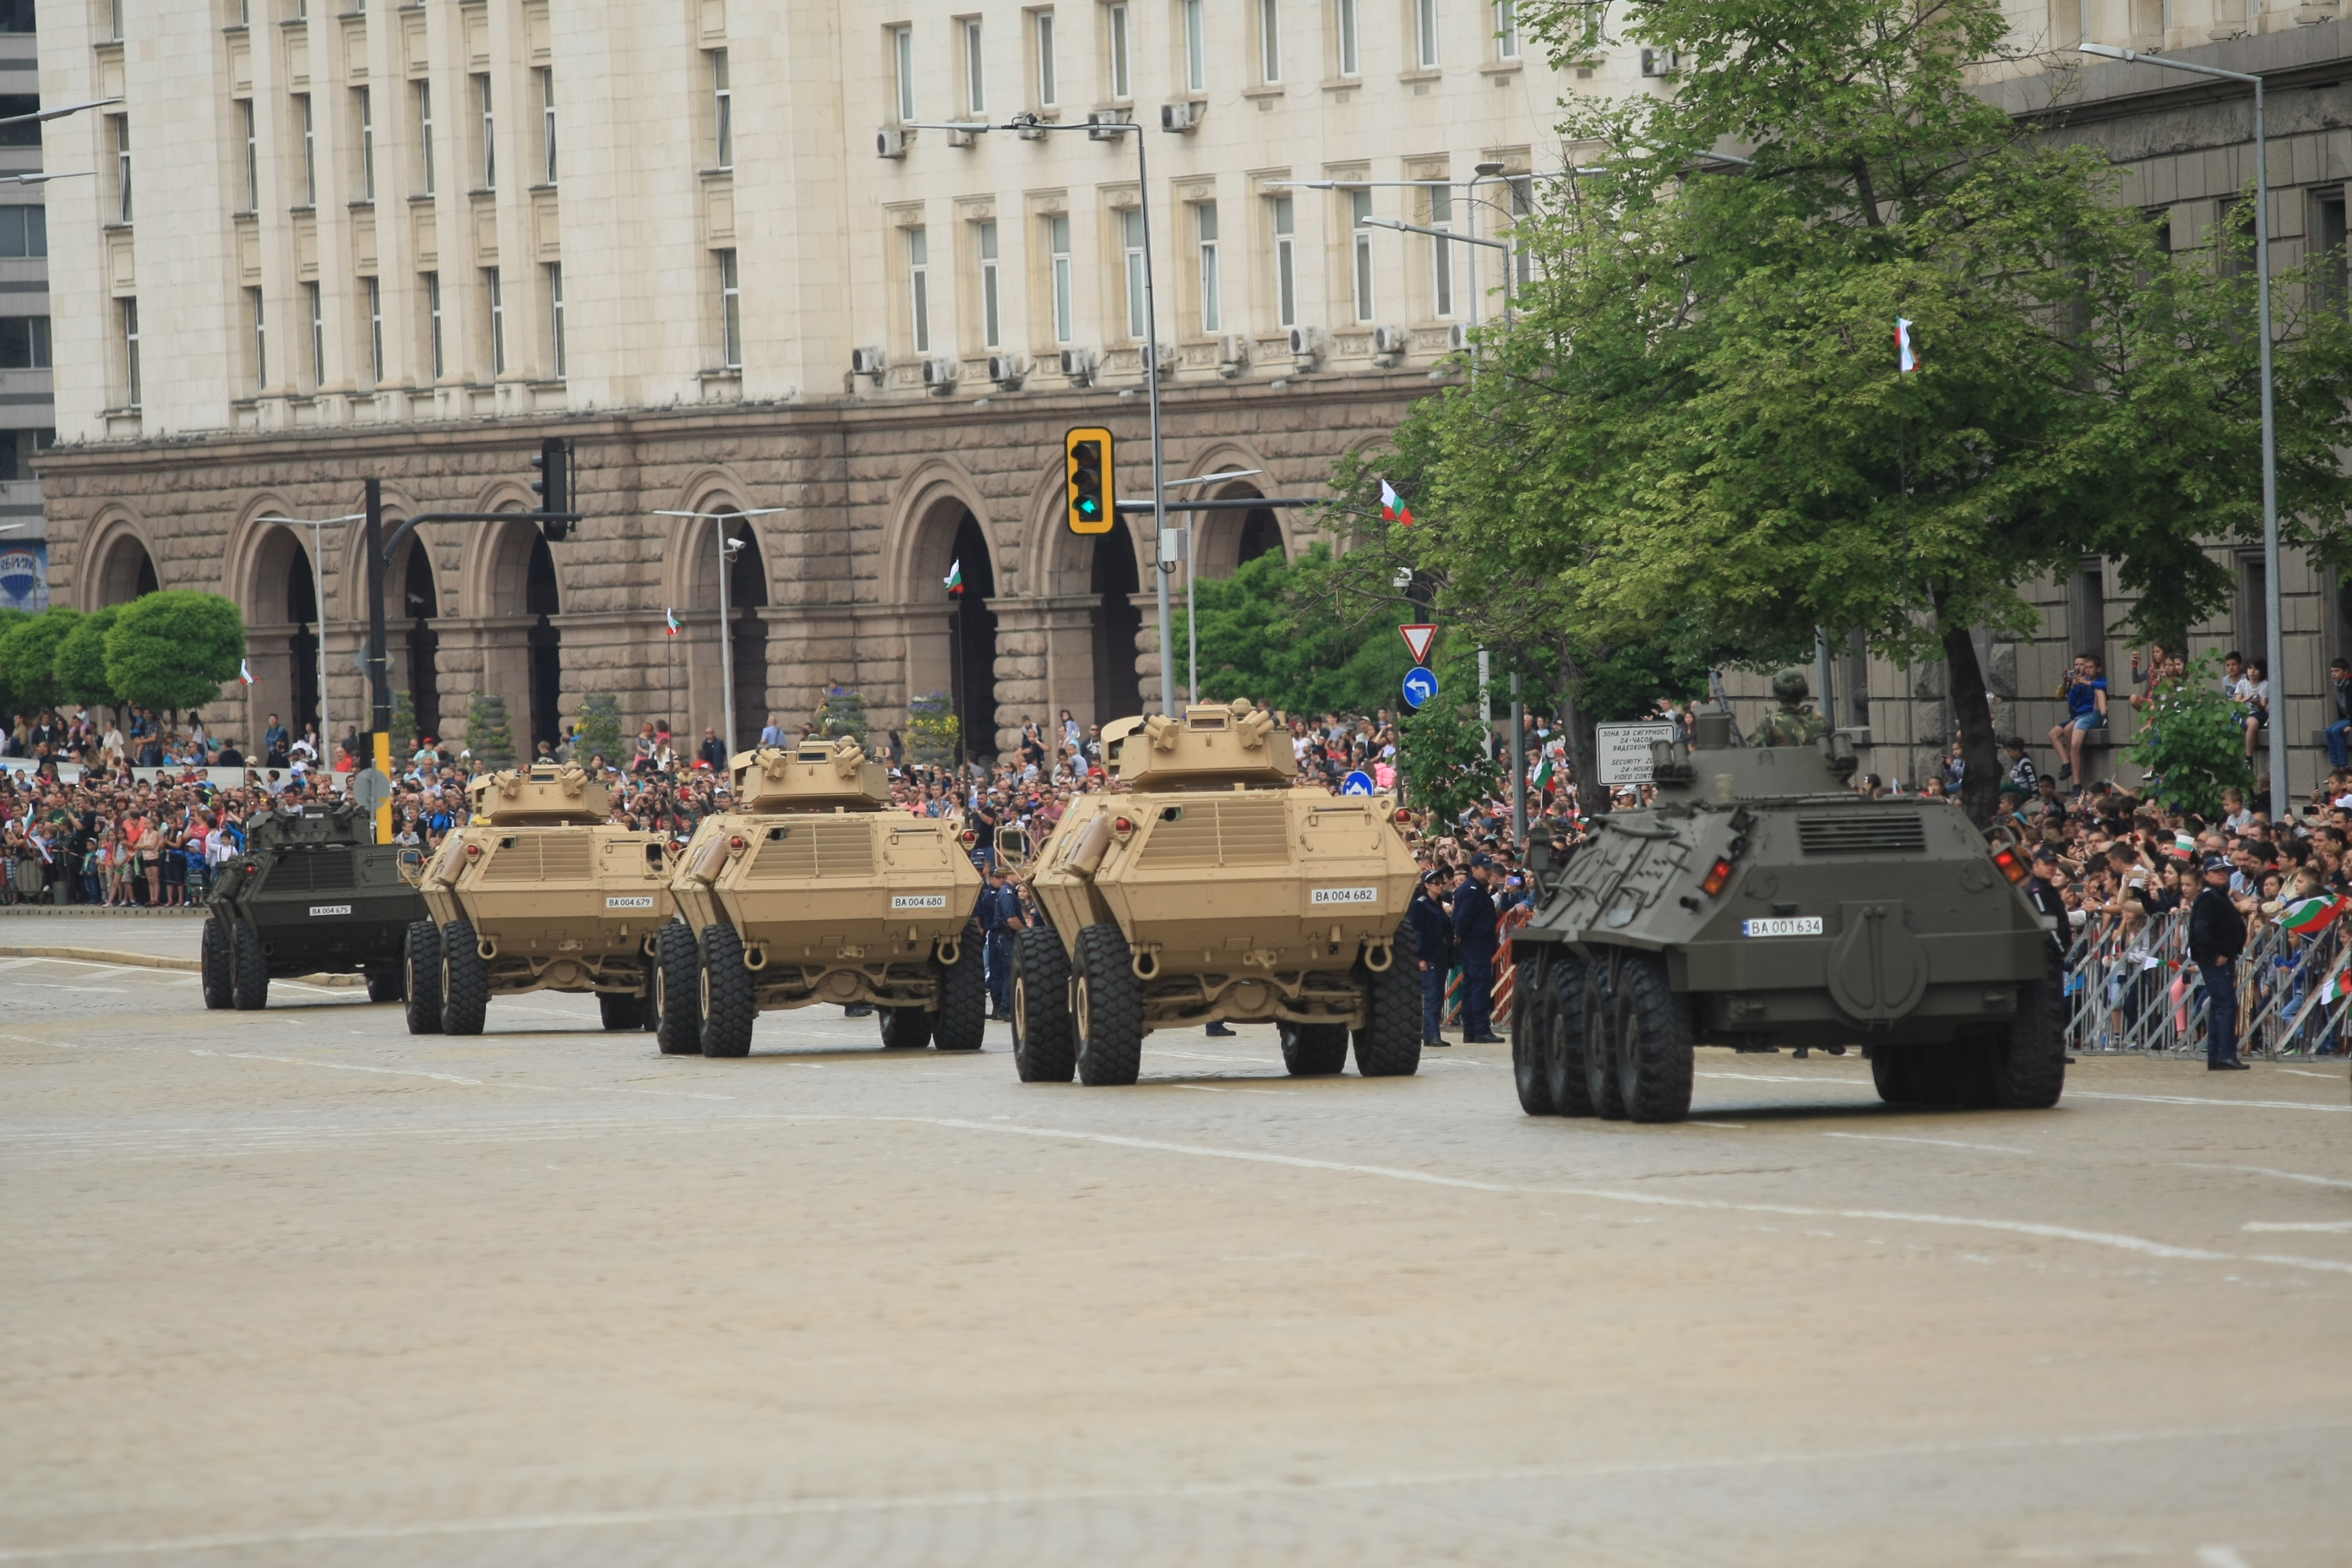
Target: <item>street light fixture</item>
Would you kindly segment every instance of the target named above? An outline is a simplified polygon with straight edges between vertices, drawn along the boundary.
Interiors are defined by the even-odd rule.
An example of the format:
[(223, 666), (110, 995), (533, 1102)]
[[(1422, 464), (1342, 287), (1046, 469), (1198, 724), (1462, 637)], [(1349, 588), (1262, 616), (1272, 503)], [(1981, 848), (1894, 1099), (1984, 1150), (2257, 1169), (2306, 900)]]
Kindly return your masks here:
[[(1470, 233), (1465, 235), (1371, 217), (1363, 220), (1368, 226), (1391, 228), (1507, 252), (1515, 247), (1507, 243), (1475, 238), (1475, 209), (1480, 205), (1506, 212), (1499, 205), (1475, 195), (1477, 186), (1486, 179), (1502, 176), (1507, 166), (1498, 161), (1486, 161), (1474, 166), (1477, 176), (1466, 184), (1465, 200), (1473, 209), (1466, 215)], [(1378, 188), (1419, 189), (1463, 187), (1464, 183), (1446, 180), (1372, 181), (1320, 179), (1262, 181), (1263, 189), (1361, 190)], [(1480, 321), (1480, 298), (1475, 249), (1469, 258), (1470, 327), (1475, 331)], [(1514, 320), (1508, 258), (1505, 259), (1504, 289), (1507, 325)], [(1543, 175), (1527, 174), (1529, 179), (1570, 176), (1586, 171), (1571, 168)]]
[(91, 176), (96, 171), (78, 171), (53, 173), (36, 173), (5, 176), (0, 176), (0, 183), (26, 185), (37, 185), (56, 180)]
[(729, 599), (729, 580), (732, 563), (747, 541), (728, 539), (727, 525), (729, 521), (781, 513), (788, 510), (781, 506), (739, 511), (715, 512), (657, 510), (653, 515), (697, 520), (712, 520), (717, 525), (719, 536), (719, 579), (720, 618), (719, 658), (721, 669), (726, 745), (730, 758), (736, 748), (737, 729), (731, 658), (731, 616)]
[(124, 99), (120, 95), (103, 100), (89, 101), (39, 110), (32, 113), (0, 118), (0, 126), (31, 122), (47, 122), (89, 110), (113, 106), (123, 102)]
[[(321, 746), (331, 748), (333, 743), (329, 715), (329, 671), (327, 626), (323, 572), (323, 546), (321, 530), (326, 526), (364, 521), (364, 512), (323, 520), (299, 519), (272, 515), (257, 520), (262, 522), (309, 528), (313, 535), (314, 596), (318, 619), (319, 724)], [(331, 780), (335, 771), (331, 755), (320, 758)]]
[(2270, 221), (2264, 113), (2264, 84), (2262, 76), (2106, 45), (2084, 42), (2079, 52), (2126, 63), (2138, 63), (2252, 85), (2253, 92), (2253, 136), (2256, 173), (2256, 246), (2260, 357), (2264, 571), (2265, 659), (2272, 686), (2269, 752), (2272, 819), (2280, 820), (2288, 801), (2285, 682), (2277, 492), (2269, 225)]

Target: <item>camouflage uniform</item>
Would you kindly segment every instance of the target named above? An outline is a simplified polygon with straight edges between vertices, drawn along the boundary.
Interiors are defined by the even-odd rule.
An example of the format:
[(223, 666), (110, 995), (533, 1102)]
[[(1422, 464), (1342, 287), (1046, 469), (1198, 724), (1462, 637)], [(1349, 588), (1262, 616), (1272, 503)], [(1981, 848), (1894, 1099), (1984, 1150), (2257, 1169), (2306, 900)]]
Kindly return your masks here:
[(1810, 705), (1785, 704), (1763, 719), (1757, 733), (1757, 743), (1763, 746), (1809, 746), (1828, 732), (1828, 724), (1824, 718)]

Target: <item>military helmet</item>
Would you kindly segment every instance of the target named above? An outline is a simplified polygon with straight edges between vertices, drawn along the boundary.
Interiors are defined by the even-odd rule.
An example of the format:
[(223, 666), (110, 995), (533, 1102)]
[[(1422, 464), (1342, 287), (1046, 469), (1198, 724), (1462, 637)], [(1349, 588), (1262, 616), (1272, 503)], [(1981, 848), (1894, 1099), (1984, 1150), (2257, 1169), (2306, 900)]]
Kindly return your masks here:
[(1810, 693), (1809, 683), (1805, 674), (1792, 668), (1781, 670), (1772, 679), (1771, 689), (1773, 696), (1780, 700), (1792, 702), (1803, 700)]

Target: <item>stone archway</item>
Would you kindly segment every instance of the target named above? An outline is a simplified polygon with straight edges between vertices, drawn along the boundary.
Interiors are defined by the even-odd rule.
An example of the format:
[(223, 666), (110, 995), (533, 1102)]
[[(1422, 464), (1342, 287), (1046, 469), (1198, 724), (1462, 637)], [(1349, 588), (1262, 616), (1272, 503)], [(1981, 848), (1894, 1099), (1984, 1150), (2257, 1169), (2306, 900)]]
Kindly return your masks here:
[(388, 620), (397, 621), (405, 634), (398, 668), (404, 673), (418, 737), (440, 737), (442, 725), (437, 660), (440, 637), (433, 624), (439, 614), (439, 596), (428, 548), (413, 534), (405, 546), (404, 562), (392, 581), (398, 585), (396, 605), (388, 607)]
[(990, 603), (995, 593), (995, 574), (989, 544), (977, 517), (963, 509), (954, 522), (950, 574), (961, 574), (961, 593), (950, 594), (950, 689), (969, 758), (992, 758), (998, 751), (997, 651), (998, 615)]
[(118, 522), (103, 531), (89, 559), (89, 570), (82, 576), (83, 586), (77, 595), (84, 611), (121, 605), (160, 589), (159, 574), (145, 542), (128, 524)]
[(768, 627), (762, 613), (769, 605), (767, 571), (756, 528), (748, 520), (722, 524), (738, 546), (729, 568), (729, 612), (731, 623), (727, 632), (727, 656), (731, 675), (735, 713), (735, 733), (729, 738), (731, 750), (740, 751), (755, 746), (765, 725), (768, 699)]
[[(472, 646), (453, 656), (443, 645), (449, 668), (473, 679), (472, 692), (503, 697), (518, 761), (530, 757), (539, 741), (559, 738), (563, 673), (560, 592), (553, 555), (537, 525), (519, 520), (477, 524), (467, 546), (459, 604), (478, 612), (457, 623)], [(510, 501), (497, 510), (521, 510)]]
[[(1287, 535), (1275, 508), (1254, 508), (1244, 511), (1221, 510), (1198, 514), (1196, 564), (1201, 580), (1218, 580), (1231, 576), (1242, 564), (1264, 555), (1279, 553), (1287, 558), (1289, 551)], [(1238, 481), (1222, 488), (1216, 497), (1221, 500), (1262, 500), (1265, 492), (1250, 481)]]
[(1097, 597), (1091, 613), (1094, 722), (1097, 725), (1143, 711), (1138, 657), (1139, 636), (1145, 620), (1139, 601), (1141, 592), (1134, 541), (1124, 518), (1113, 518), (1112, 531), (1093, 540), (1088, 592)]

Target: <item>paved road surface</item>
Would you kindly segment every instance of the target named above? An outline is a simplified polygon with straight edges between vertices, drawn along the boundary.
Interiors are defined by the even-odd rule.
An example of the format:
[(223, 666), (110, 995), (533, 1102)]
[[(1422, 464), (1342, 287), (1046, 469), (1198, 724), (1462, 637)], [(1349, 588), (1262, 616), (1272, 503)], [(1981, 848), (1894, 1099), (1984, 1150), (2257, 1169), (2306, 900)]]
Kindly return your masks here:
[(1669, 1129), (1521, 1118), (1498, 1050), (1454, 1048), (1410, 1080), (1285, 1079), (1269, 1030), (1153, 1037), (1136, 1089), (1018, 1085), (1000, 1025), (979, 1058), (881, 1054), (871, 1024), (826, 1009), (762, 1018), (750, 1060), (663, 1059), (644, 1035), (602, 1036), (587, 997), (500, 1000), (478, 1040), (407, 1037), (397, 1008), (281, 984), (261, 1016), (203, 1014), (191, 974), (0, 959), (0, 1564), (910, 1564), (1887, 1565), (2123, 1562), (2206, 1568), (2351, 1562), (2352, 1113), (2342, 1066), (2268, 1067), (2222, 1079), (2176, 1063), (2085, 1062), (2057, 1112), (1930, 1114), (1881, 1109), (1859, 1060), (1703, 1053), (1696, 1119)]

